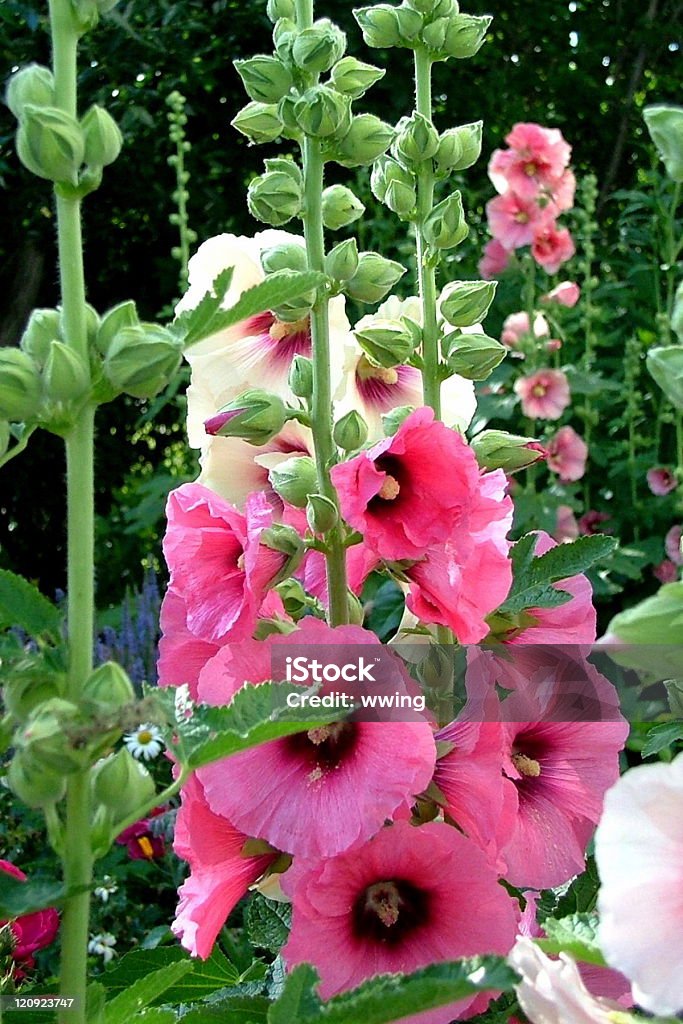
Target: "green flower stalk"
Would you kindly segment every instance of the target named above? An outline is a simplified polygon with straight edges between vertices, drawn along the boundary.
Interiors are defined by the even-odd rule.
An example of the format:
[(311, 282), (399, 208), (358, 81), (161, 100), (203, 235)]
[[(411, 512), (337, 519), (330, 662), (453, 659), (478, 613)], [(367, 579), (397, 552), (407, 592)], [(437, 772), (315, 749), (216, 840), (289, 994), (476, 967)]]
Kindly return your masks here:
[(178, 209), (170, 215), (170, 222), (178, 228), (179, 236), (179, 245), (173, 248), (172, 255), (180, 262), (179, 281), (180, 294), (184, 294), (188, 286), (188, 268), (191, 246), (197, 239), (197, 235), (189, 226), (187, 203), (189, 197), (188, 184), (190, 175), (185, 166), (185, 157), (192, 147), (186, 138), (185, 127), (187, 123), (187, 116), (185, 112), (185, 97), (175, 89), (167, 98), (166, 103), (170, 109), (167, 116), (169, 124), (169, 138), (175, 145), (175, 152), (168, 159), (168, 164), (175, 169), (176, 187), (173, 196)]

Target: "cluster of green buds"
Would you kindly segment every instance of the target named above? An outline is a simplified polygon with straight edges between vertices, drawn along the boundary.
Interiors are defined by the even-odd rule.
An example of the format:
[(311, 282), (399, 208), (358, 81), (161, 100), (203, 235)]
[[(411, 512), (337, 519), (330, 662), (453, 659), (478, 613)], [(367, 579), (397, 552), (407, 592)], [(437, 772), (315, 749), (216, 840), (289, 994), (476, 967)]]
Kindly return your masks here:
[(411, 49), (421, 46), (428, 50), (432, 61), (444, 61), (450, 58), (463, 59), (474, 56), (480, 49), (491, 21), (491, 16), (473, 16), (460, 12), (457, 0), (408, 0), (399, 7), (393, 7), (388, 4), (380, 4), (356, 10), (354, 14), (361, 28), (367, 45), (379, 48), (401, 47)]
[(441, 352), (445, 370), (475, 381), (485, 380), (506, 356), (506, 348), (496, 340), (482, 333), (481, 322), (485, 317), (492, 302), (496, 291), (496, 282), (486, 281), (453, 281), (444, 287), (437, 303), (442, 322)]
[(190, 246), (197, 241), (197, 233), (189, 227), (187, 207), (189, 196), (188, 186), (190, 175), (185, 166), (185, 156), (191, 151), (191, 145), (186, 136), (185, 128), (188, 119), (185, 110), (185, 97), (175, 89), (167, 98), (166, 103), (169, 108), (167, 117), (169, 124), (169, 137), (176, 151), (168, 157), (167, 162), (175, 170), (176, 180), (176, 187), (172, 195), (178, 209), (169, 216), (169, 222), (178, 228), (181, 244), (172, 248), (172, 256), (180, 262), (180, 284), (182, 292), (186, 290), (188, 282), (188, 267)]

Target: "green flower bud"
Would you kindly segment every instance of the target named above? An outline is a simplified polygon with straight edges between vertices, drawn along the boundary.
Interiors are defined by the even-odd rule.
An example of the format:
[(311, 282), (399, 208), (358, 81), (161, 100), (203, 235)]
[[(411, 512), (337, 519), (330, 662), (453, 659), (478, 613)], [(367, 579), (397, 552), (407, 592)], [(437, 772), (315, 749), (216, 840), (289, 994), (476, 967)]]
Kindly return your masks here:
[(365, 209), (364, 205), (354, 194), (350, 189), (345, 186), (337, 184), (327, 187), (322, 194), (322, 217), (324, 226), (330, 230), (338, 230), (352, 223), (361, 217)]
[(474, 56), (482, 46), (487, 32), (492, 20), (492, 16), (474, 16), (466, 14), (455, 14), (451, 18), (444, 45), (444, 53), (446, 57), (453, 57), (457, 59), (465, 59)]
[(268, 581), (268, 586), (272, 588), (276, 586), (284, 580), (293, 575), (302, 560), (305, 549), (302, 539), (294, 528), (281, 523), (277, 523), (265, 529), (259, 535), (260, 544), (287, 556), (282, 568)]
[(346, 167), (364, 166), (370, 164), (385, 152), (393, 139), (394, 129), (388, 124), (372, 114), (362, 114), (352, 118), (349, 130), (337, 147), (333, 157), (337, 162)]
[[(608, 646), (607, 652), (621, 664), (628, 664), (631, 656), (635, 660), (636, 666), (652, 670), (652, 654), (646, 649), (651, 645), (658, 645), (662, 648), (671, 647), (673, 639), (679, 637), (683, 619), (683, 580), (663, 585), (656, 594), (619, 613), (610, 621), (607, 632), (615, 641), (632, 648), (623, 652), (612, 652)], [(680, 677), (680, 653), (674, 650), (672, 660), (675, 664), (668, 669), (674, 677)], [(665, 652), (658, 650), (657, 671), (659, 669)]]
[(346, 48), (346, 37), (343, 31), (326, 18), (318, 20), (309, 28), (303, 30), (296, 36), (292, 48), (292, 57), (295, 65), (307, 74), (315, 74), (327, 71), (342, 57)]
[(392, 409), (381, 417), (382, 425), (384, 430), (385, 436), (393, 436), (398, 430), (404, 421), (414, 410), (413, 406), (405, 405), (407, 406), (399, 406)]
[(447, 33), (450, 23), (450, 19), (447, 15), (437, 18), (430, 23), (425, 25), (421, 34), (422, 40), (429, 50), (438, 58), (441, 54), (444, 48)]
[(295, 396), (308, 400), (311, 398), (313, 389), (313, 369), (311, 359), (301, 355), (296, 355), (293, 360), (290, 368), (288, 380), (290, 389)]
[(254, 445), (259, 446), (267, 443), (282, 430), (287, 419), (287, 410), (281, 398), (276, 395), (261, 389), (249, 389), (230, 402), (204, 423), (206, 431), (211, 436), (240, 437)]
[(647, 129), (661, 159), (664, 163), (668, 174), (676, 182), (683, 182), (683, 107), (664, 104), (657, 104), (644, 108), (643, 115)]
[(272, 24), (282, 18), (293, 19), (296, 14), (296, 9), (295, 0), (268, 0), (267, 7), (267, 15)]
[(334, 426), (333, 435), (335, 443), (345, 451), (355, 451), (364, 445), (368, 437), (368, 427), (364, 419), (356, 410), (352, 409), (337, 421)]
[[(437, 18), (445, 16), (448, 17), (459, 12), (459, 4), (454, 0), (437, 0), (432, 11), (432, 18)], [(415, 6), (413, 3), (411, 6)]]
[(303, 190), (303, 177), (302, 172), (298, 164), (293, 160), (283, 157), (276, 158), (267, 158), (264, 162), (266, 172), (281, 173), (286, 174), (296, 186)]
[(57, 673), (46, 672), (44, 666), (40, 665), (34, 670), (11, 678), (3, 688), (3, 701), (7, 711), (19, 721), (24, 722), (38, 706), (52, 699), (63, 695), (65, 682), (64, 677)]
[(276, 319), (284, 323), (297, 324), (300, 320), (307, 329), (308, 326), (308, 319), (312, 308), (316, 301), (317, 294), (315, 290), (306, 293), (293, 302), (285, 302), (276, 307), (271, 310)]
[(19, 345), (23, 351), (33, 358), (39, 367), (43, 366), (47, 358), (51, 343), (59, 338), (60, 334), (61, 317), (59, 311), (54, 309), (36, 309), (32, 311)]
[(84, 161), (88, 166), (102, 167), (113, 163), (119, 155), (123, 142), (123, 137), (118, 126), (112, 117), (104, 108), (97, 105), (92, 105), (81, 120), (81, 127), (85, 143), (85, 152)]
[(21, 749), (36, 767), (62, 774), (68, 774), (81, 770), (88, 765), (88, 753), (84, 748), (76, 749), (69, 738), (67, 730), (69, 726), (73, 727), (81, 724), (81, 716), (78, 708), (74, 703), (55, 697), (38, 706), (15, 736), (16, 746)]
[(410, 219), (415, 212), (416, 200), (416, 180), (414, 175), (389, 157), (381, 157), (374, 163), (371, 178), (371, 188), (374, 195), (390, 209), (403, 219)]
[(49, 806), (58, 802), (63, 798), (66, 788), (66, 781), (62, 775), (44, 769), (34, 764), (29, 755), (23, 751), (18, 751), (14, 756), (7, 772), (7, 781), (12, 792), (26, 805), (33, 808), (39, 808)]
[(278, 114), (283, 126), (283, 135), (288, 138), (300, 140), (302, 138), (302, 134), (297, 122), (294, 111), (296, 103), (299, 95), (293, 91), (281, 99), (277, 107)]
[(135, 304), (131, 299), (113, 307), (104, 315), (99, 326), (95, 339), (96, 348), (102, 355), (106, 356), (112, 343), (117, 335), (122, 329), (130, 327), (138, 327), (140, 323)]
[(485, 380), (506, 356), (506, 348), (495, 340), (483, 334), (464, 334), (456, 330), (442, 339), (442, 349), (445, 360), (451, 371), (470, 380)]
[(19, 158), (26, 168), (38, 176), (57, 183), (69, 183), (77, 186), (79, 169), (83, 162), (85, 150), (83, 134), (77, 120), (56, 107), (37, 107), (29, 104), (24, 107), (16, 142)]
[(99, 21), (99, 0), (71, 0), (71, 9), (79, 34), (82, 35), (96, 27)]
[[(441, 13), (440, 9), (443, 5), (441, 0), (408, 0), (408, 6), (419, 12), (421, 14), (427, 16), (435, 16)], [(452, 0), (448, 0), (449, 5), (449, 9), (446, 13), (452, 13), (452, 8), (457, 8), (457, 5)]]
[(652, 348), (647, 354), (646, 363), (651, 375), (672, 404), (678, 409), (683, 409), (683, 347), (679, 345)]
[(363, 62), (354, 57), (348, 56), (336, 63), (332, 69), (331, 76), (331, 82), (335, 89), (355, 99), (362, 97), (367, 90), (384, 76), (385, 71)]
[(97, 705), (103, 711), (116, 711), (135, 700), (135, 691), (128, 675), (122, 667), (114, 662), (110, 661), (99, 666), (86, 680), (82, 693), (83, 701)]
[(251, 102), (241, 109), (231, 122), (232, 126), (249, 139), (253, 143), (258, 144), (272, 142), (282, 134), (283, 125), (278, 113), (277, 107), (273, 104)]
[(360, 252), (359, 257), (359, 263), (357, 271), (345, 287), (346, 295), (361, 302), (372, 303), (379, 302), (383, 298), (406, 271), (402, 265), (386, 258), (375, 252)]
[(13, 422), (24, 422), (34, 419), (40, 408), (42, 399), (42, 384), (35, 361), (26, 353), (16, 348), (0, 348), (0, 418)]
[(304, 508), (309, 494), (315, 492), (317, 485), (317, 473), (314, 460), (308, 456), (303, 456), (290, 457), (269, 470), (268, 477), (273, 488), (283, 500), (297, 508)]
[(329, 498), (320, 494), (310, 494), (308, 499), (306, 510), (307, 522), (312, 532), (317, 535), (326, 533), (336, 525), (339, 517), (337, 508), (334, 502)]
[(348, 619), (350, 625), (362, 626), (364, 622), (365, 613), (363, 605), (360, 599), (351, 590), (347, 590), (347, 597)]
[(297, 580), (292, 578), (288, 578), (280, 583), (274, 588), (282, 600), (286, 613), (294, 619), (298, 620), (310, 606), (310, 600), (307, 596), (301, 583)]
[(350, 129), (351, 121), (350, 98), (324, 85), (318, 85), (306, 90), (294, 106), (294, 115), (298, 126), (306, 135), (316, 138), (327, 138), (333, 136), (344, 137)]
[(251, 181), (248, 188), (247, 201), (250, 212), (256, 219), (274, 226), (280, 226), (285, 224), (301, 212), (303, 197), (301, 188), (295, 183), (290, 175), (280, 171), (275, 171), (258, 176)]
[(263, 250), (260, 255), (261, 264), (265, 273), (270, 274), (282, 270), (305, 271), (308, 266), (306, 252), (304, 247), (295, 243), (284, 243)]
[(92, 777), (92, 790), (95, 802), (115, 812), (117, 819), (121, 821), (145, 806), (155, 795), (155, 785), (152, 777), (145, 767), (131, 755), (132, 754), (125, 747), (105, 758), (94, 767)]
[(36, 63), (32, 63), (13, 74), (9, 80), (6, 93), (6, 103), (17, 120), (22, 119), (24, 108), (28, 105), (36, 107), (54, 107), (54, 78), (52, 72), (47, 68)]
[(423, 18), (418, 12), (407, 7), (395, 8), (385, 3), (373, 6), (354, 10), (353, 13), (362, 31), (364, 40), (369, 47), (382, 48), (402, 46), (412, 47), (423, 25)]
[(355, 238), (349, 238), (332, 248), (327, 255), (325, 262), (325, 273), (335, 281), (346, 281), (353, 277), (358, 267), (359, 257)]
[(9, 443), (11, 435), (9, 422), (5, 420), (0, 420), (0, 458), (5, 455), (9, 447)]
[(234, 66), (241, 78), (246, 91), (250, 99), (254, 101), (269, 104), (276, 103), (289, 92), (293, 85), (293, 77), (288, 68), (276, 57), (264, 55), (257, 55), (249, 59), (232, 61)]
[(375, 364), (387, 368), (391, 368), (405, 363), (413, 353), (414, 349), (412, 334), (406, 325), (400, 320), (387, 320), (376, 319), (371, 326), (355, 330), (354, 333), (362, 349)]
[(456, 191), (434, 207), (426, 219), (423, 226), (423, 234), (426, 241), (433, 249), (445, 249), (452, 248), (460, 244), (468, 235), (469, 229), (464, 217), (461, 193)]
[(677, 336), (680, 343), (683, 344), (683, 280), (678, 286), (675, 296), (671, 319), (671, 328)]
[(422, 115), (415, 112), (409, 117), (402, 117), (396, 128), (396, 133), (392, 146), (392, 153), (403, 165), (410, 169), (417, 169), (420, 164), (434, 156), (437, 151), (439, 143), (439, 135), (432, 123)]
[(44, 386), (47, 399), (51, 402), (70, 403), (79, 401), (89, 389), (91, 382), (89, 368), (83, 360), (74, 349), (59, 341), (52, 341), (49, 350), (43, 373)]
[(474, 164), (480, 156), (482, 145), (482, 121), (479, 121), (449, 129), (440, 136), (439, 146), (434, 159), (435, 165), (435, 171), (438, 177), (447, 177), (451, 172), (465, 170)]
[(471, 445), (480, 467), (486, 470), (504, 469), (508, 474), (527, 468), (545, 457), (543, 446), (534, 439), (496, 430), (484, 430), (472, 440)]
[(442, 291), (438, 301), (439, 310), (442, 317), (451, 325), (459, 328), (468, 327), (481, 322), (486, 316), (496, 292), (497, 281), (454, 281), (447, 284)]
[(178, 368), (182, 353), (182, 345), (171, 332), (155, 324), (143, 323), (119, 330), (109, 346), (104, 362), (105, 377), (118, 393), (123, 392), (138, 398), (151, 398), (165, 387)]

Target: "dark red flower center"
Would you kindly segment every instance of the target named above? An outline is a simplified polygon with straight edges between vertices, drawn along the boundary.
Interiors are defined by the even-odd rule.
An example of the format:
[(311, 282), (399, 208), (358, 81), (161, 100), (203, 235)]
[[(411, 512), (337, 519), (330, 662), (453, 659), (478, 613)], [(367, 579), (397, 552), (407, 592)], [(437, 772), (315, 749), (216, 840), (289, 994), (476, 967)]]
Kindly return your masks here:
[(389, 879), (379, 881), (365, 888), (356, 899), (352, 912), (352, 926), (355, 937), (361, 940), (369, 940), (392, 946), (398, 945), (411, 933), (428, 921), (430, 913), (430, 894), (404, 879)]
[(287, 743), (291, 752), (301, 759), (308, 770), (308, 777), (311, 783), (319, 781), (329, 772), (338, 768), (341, 764), (355, 749), (358, 737), (358, 728), (353, 722), (338, 722), (310, 730), (306, 733), (298, 733), (288, 738)]

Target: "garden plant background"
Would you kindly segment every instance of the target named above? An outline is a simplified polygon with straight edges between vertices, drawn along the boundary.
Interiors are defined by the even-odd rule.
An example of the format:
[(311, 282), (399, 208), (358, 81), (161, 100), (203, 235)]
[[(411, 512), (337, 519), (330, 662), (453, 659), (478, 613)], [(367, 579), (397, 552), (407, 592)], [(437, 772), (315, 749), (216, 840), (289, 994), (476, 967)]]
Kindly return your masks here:
[[(679, 2), (478, 5), (422, 0), (354, 15), (350, 5), (178, 3), (54, 0), (52, 26), (79, 24), (78, 113), (95, 104), (110, 114), (91, 114), (79, 182), (64, 172), (71, 142), (51, 150), (30, 120), (51, 95), (40, 72), (22, 92), (19, 72), (28, 63), (51, 64), (48, 10), (9, 0), (0, 8), (0, 44), (11, 87), (0, 120), (3, 220), (0, 411), (10, 421), (32, 388), (8, 356), (19, 343), (41, 366), (45, 424), (15, 459), (28, 434), (1, 423), (0, 564), (5, 768), (0, 803), (0, 990), (5, 995), (55, 992), (62, 947), (62, 993), (80, 992), (79, 1019), (161, 1021), (410, 1020), (430, 1024), (478, 1014), (488, 1021), (625, 1021), (680, 1013), (683, 918), (676, 898), (683, 852), (682, 686), (675, 644), (683, 643), (683, 402), (680, 184), (683, 177)], [(438, 642), (414, 671), (424, 687), (451, 671), (452, 643), (591, 644), (597, 637), (637, 647), (621, 663), (646, 673), (637, 704), (606, 720), (551, 724), (554, 689), (541, 700), (524, 646), (511, 702), (490, 721), (470, 709), (495, 670), (470, 661), (466, 708), (435, 734), (427, 720), (342, 726), (312, 715), (302, 735), (341, 768), (348, 728), (363, 734), (385, 772), (354, 827), (289, 791), (283, 804), (262, 752), (280, 750), (280, 769), (294, 772), (297, 724), (276, 684), (220, 710), (190, 703), (226, 704), (241, 685), (272, 679), (270, 652), (282, 642), (362, 644), (414, 638)], [(120, 310), (90, 329), (96, 418), (94, 674), (73, 686), (89, 635), (67, 577), (63, 434), (76, 472), (80, 369), (67, 350), (77, 302), (60, 315), (28, 316), (60, 305), (51, 176), (64, 211), (83, 189), (86, 297), (96, 311)], [(198, 570), (218, 526), (245, 550), (234, 571), (245, 584), (239, 600)], [(346, 941), (339, 938), (330, 886), (353, 886), (355, 858), (364, 868), (365, 900)], [(93, 878), (78, 868), (78, 778), (92, 786)], [(382, 437), (381, 411), (420, 404), (424, 401), (469, 436), (469, 448), (422, 410), (385, 422), (390, 448), (369, 448)], [(244, 364), (273, 339), (290, 341), (294, 369)], [(321, 1006), (308, 961), (320, 972), (322, 997), (337, 996), (375, 974), (425, 968), (408, 979), (375, 982)], [(326, 175), (327, 262), (317, 249), (319, 157), (329, 157)], [(328, 354), (319, 279), (300, 273), (324, 269), (332, 289)], [(305, 96), (291, 112), (257, 106), (287, 93), (286, 81)], [(212, 322), (240, 343), (212, 363)], [(462, 489), (457, 544), (447, 487), (454, 472)], [(379, 937), (376, 964), (367, 963), (359, 928)], [(225, 390), (220, 374), (280, 392)], [(69, 782), (65, 812), (60, 786), (35, 779), (35, 769)], [(274, 22), (277, 60), (253, 67), (248, 58), (269, 52)], [(12, 574), (25, 576), (56, 604), (54, 612)], [(313, 382), (303, 343), (313, 318)], [(664, 665), (655, 672), (642, 644), (656, 644)], [(77, 975), (86, 956), (90, 986), (85, 1004)], [(280, 159), (302, 143), (302, 171)], [(463, 936), (467, 914), (481, 916), (481, 932)], [(416, 51), (418, 115), (407, 60)], [(72, 499), (71, 534), (88, 527)], [(299, 234), (302, 215), (307, 249), (269, 226)], [(589, 676), (608, 705), (613, 684)], [(331, 396), (337, 403), (337, 427), (325, 423)], [(252, 794), (253, 779), (270, 788), (268, 801)], [(666, 679), (663, 704), (647, 687)], [(539, 838), (529, 806), (543, 807)], [(68, 605), (71, 655), (61, 634)], [(352, 599), (340, 570), (345, 547)], [(331, 91), (314, 93), (332, 68)], [(71, 888), (60, 890), (60, 856)], [(394, 858), (394, 876), (375, 872)]]

